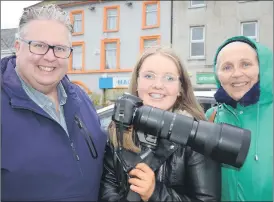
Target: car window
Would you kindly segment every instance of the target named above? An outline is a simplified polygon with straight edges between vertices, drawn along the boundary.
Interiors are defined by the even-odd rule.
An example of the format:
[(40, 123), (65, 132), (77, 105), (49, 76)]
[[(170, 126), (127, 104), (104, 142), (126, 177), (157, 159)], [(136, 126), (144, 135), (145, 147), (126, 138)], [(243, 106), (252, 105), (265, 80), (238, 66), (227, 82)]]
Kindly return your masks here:
[(107, 111), (99, 114), (101, 125), (102, 128), (106, 131), (107, 131), (107, 129), (112, 119), (112, 117), (113, 109), (110, 109)]
[(197, 99), (201, 106), (203, 107), (204, 111), (205, 112), (212, 107), (216, 105), (217, 105), (217, 104), (214, 98), (208, 97), (197, 97)]

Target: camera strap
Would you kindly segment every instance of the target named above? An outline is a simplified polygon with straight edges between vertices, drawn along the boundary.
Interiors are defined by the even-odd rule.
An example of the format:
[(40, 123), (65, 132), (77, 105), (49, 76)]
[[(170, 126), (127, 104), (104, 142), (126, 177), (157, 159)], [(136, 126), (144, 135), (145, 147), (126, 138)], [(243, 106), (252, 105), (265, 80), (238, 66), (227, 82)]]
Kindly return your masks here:
[(123, 125), (119, 123), (118, 126), (117, 128), (116, 126), (117, 141), (119, 150), (121, 150), (123, 145)]
[(208, 120), (210, 122), (214, 123), (215, 118), (217, 111), (214, 109), (211, 115)]

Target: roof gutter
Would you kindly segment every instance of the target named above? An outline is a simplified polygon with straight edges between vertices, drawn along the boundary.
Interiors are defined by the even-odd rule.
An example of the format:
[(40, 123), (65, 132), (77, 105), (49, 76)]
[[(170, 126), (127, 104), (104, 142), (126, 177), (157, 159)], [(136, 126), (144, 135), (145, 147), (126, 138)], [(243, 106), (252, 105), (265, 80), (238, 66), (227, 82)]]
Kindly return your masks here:
[(93, 3), (100, 3), (103, 1), (101, 0), (92, 0), (88, 1), (84, 1), (74, 2), (69, 3), (59, 4), (58, 6), (62, 8), (69, 7), (77, 5), (81, 5)]

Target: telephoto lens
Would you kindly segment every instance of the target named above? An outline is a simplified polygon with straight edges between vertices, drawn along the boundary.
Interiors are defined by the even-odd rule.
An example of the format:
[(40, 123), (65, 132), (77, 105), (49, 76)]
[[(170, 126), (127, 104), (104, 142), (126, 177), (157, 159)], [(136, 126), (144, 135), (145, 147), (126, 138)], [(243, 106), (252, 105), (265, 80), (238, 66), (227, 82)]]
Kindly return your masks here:
[(139, 130), (143, 132), (157, 137), (158, 138), (164, 138), (179, 144), (189, 146), (195, 151), (209, 157), (218, 162), (223, 163), (238, 168), (242, 167), (246, 158), (249, 148), (251, 139), (251, 135), (250, 131), (227, 124), (218, 124), (205, 121), (197, 121), (193, 118), (148, 106), (142, 106), (137, 109), (133, 118), (133, 123), (135, 130)]

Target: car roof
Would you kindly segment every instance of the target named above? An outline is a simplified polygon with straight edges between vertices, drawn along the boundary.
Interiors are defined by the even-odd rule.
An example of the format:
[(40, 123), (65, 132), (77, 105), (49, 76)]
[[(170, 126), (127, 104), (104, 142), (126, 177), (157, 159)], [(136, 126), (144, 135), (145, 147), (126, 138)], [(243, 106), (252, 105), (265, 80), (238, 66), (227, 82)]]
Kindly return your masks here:
[(214, 98), (214, 93), (215, 95), (216, 91), (194, 91), (194, 95), (197, 97), (207, 97)]
[(114, 104), (112, 104), (108, 106), (97, 110), (97, 113), (101, 113), (109, 110), (114, 108)]

